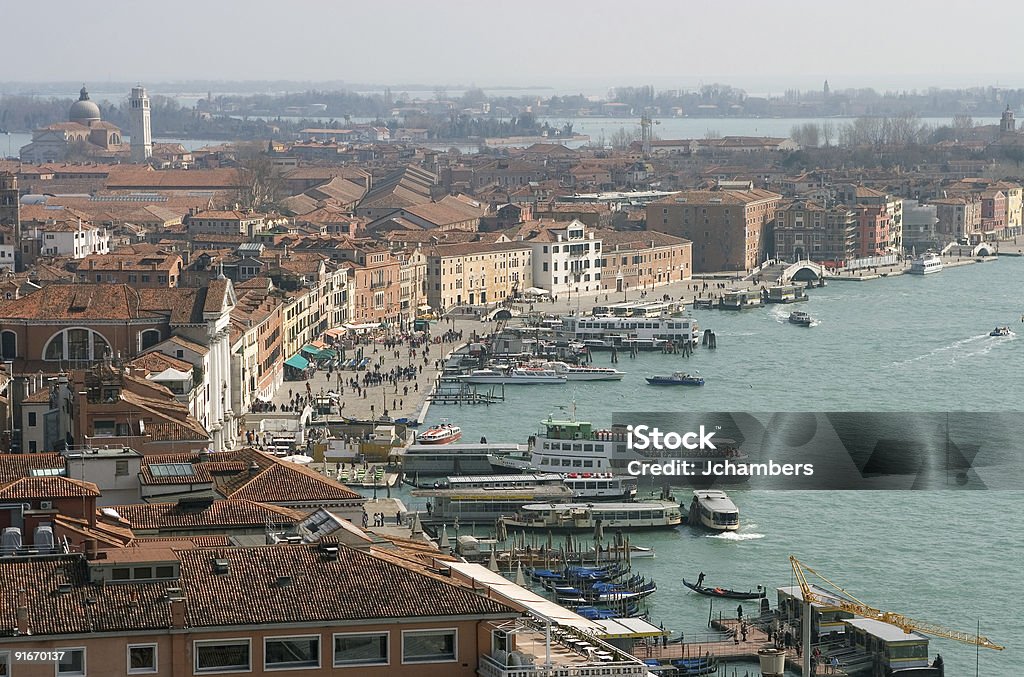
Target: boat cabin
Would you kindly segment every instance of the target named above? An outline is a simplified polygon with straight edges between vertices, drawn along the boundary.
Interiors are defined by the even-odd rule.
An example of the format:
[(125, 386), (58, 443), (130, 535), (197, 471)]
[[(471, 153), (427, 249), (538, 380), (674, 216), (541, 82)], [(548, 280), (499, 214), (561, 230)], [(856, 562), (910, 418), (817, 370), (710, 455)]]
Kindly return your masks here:
[(762, 304), (761, 294), (757, 291), (751, 290), (728, 290), (723, 293), (722, 298), (719, 302), (719, 308), (727, 310), (740, 310), (748, 308), (760, 307)]
[(779, 285), (768, 288), (766, 297), (767, 303), (791, 303), (808, 300), (808, 295), (802, 285), (787, 284), (785, 285)]
[(925, 635), (915, 632), (906, 632), (901, 628), (878, 620), (862, 618), (846, 620), (848, 645), (861, 653), (871, 657), (873, 663), (883, 666), (885, 675), (893, 673), (900, 675), (911, 669), (914, 677), (924, 677), (931, 674), (938, 676), (943, 673), (937, 671), (933, 673), (929, 661), (929, 640)]

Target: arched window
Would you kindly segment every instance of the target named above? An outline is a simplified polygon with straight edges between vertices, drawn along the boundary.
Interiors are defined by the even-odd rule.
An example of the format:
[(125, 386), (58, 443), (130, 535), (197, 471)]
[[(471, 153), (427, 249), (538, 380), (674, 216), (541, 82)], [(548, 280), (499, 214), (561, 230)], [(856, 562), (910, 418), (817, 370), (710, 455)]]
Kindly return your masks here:
[(159, 329), (148, 329), (141, 332), (139, 336), (140, 340), (140, 350), (144, 350), (160, 342), (161, 338)]
[(90, 361), (102, 359), (110, 353), (110, 347), (105, 338), (99, 333), (87, 328), (68, 328), (52, 336), (43, 349), (43, 359), (49, 361)]
[(3, 359), (14, 359), (17, 355), (17, 337), (14, 331), (6, 330), (0, 333), (0, 355), (2, 355)]

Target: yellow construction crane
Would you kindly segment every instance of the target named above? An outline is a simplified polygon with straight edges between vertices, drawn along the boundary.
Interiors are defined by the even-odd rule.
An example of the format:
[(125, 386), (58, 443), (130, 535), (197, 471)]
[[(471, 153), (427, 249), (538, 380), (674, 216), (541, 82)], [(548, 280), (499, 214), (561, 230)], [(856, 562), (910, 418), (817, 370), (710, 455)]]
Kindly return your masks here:
[[(803, 597), (803, 635), (805, 674), (809, 674), (810, 652), (805, 649), (810, 646), (810, 616), (812, 603), (843, 610), (859, 616), (884, 622), (901, 628), (906, 632), (916, 631), (933, 636), (940, 637), (994, 650), (1003, 650), (1004, 647), (995, 643), (983, 636), (955, 630), (939, 625), (915, 620), (901, 614), (879, 610), (859, 600), (844, 589), (793, 556), (789, 556), (790, 562)], [(839, 593), (838, 597), (824, 596), (814, 591), (806, 579), (805, 572), (812, 574)]]

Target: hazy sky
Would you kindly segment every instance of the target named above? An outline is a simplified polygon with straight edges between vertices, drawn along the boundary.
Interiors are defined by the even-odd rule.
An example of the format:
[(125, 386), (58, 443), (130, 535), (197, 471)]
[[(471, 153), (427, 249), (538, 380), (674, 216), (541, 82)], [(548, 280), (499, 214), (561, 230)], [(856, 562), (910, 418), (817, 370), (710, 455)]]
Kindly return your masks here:
[(3, 2), (0, 36), (6, 54), (22, 55), (0, 66), (0, 81), (159, 81), (193, 79), (337, 81), (364, 83), (475, 84), (485, 88), (500, 85), (541, 85), (598, 90), (620, 84), (652, 84), (659, 88), (688, 87), (719, 80), (754, 93), (779, 92), (787, 87), (818, 88), (827, 77), (833, 88), (872, 86), (880, 89), (976, 85), (1024, 86), (1024, 71), (1015, 68), (1024, 4), (983, 0), (955, 6), (933, 0), (861, 0), (853, 3), (824, 0), (643, 0), (590, 0), (571, 2), (556, 0), (393, 0), (389, 2), (281, 0), (96, 0), (60, 3), (53, 17), (32, 2)]

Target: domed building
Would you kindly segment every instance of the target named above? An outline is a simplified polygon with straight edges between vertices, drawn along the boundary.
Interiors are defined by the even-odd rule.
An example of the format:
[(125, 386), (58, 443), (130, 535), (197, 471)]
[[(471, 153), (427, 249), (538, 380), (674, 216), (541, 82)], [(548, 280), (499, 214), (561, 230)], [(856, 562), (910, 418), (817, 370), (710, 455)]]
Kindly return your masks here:
[(34, 130), (32, 142), (20, 149), (21, 161), (36, 163), (65, 161), (72, 154), (102, 160), (113, 160), (129, 154), (129, 146), (123, 143), (122, 131), (117, 126), (102, 120), (99, 106), (90, 99), (87, 89), (83, 84), (79, 98), (70, 108), (67, 122), (59, 122)]

